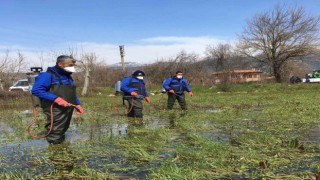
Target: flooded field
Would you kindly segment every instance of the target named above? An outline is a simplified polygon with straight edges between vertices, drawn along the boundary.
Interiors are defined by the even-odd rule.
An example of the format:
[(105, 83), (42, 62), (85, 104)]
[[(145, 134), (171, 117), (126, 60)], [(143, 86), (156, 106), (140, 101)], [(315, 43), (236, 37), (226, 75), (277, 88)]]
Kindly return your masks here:
[[(318, 87), (296, 87), (279, 85), (280, 87), (258, 87), (261, 89), (252, 89), (253, 93), (216, 93), (210, 89), (192, 98), (187, 97), (188, 111), (181, 111), (176, 103), (175, 109), (171, 111), (165, 110), (166, 97), (162, 95), (152, 96), (153, 104), (144, 104), (144, 119), (127, 118), (121, 113), (115, 112), (114, 107), (119, 106), (120, 112), (125, 112), (126, 108), (120, 106), (121, 99), (117, 99), (116, 104), (107, 96), (113, 91), (109, 89), (101, 90), (103, 95), (82, 98), (85, 114), (81, 116), (74, 115), (71, 125), (66, 134), (66, 141), (59, 145), (49, 145), (45, 139), (31, 139), (26, 130), (33, 117), (32, 107), (21, 106), (14, 102), (15, 106), (0, 111), (0, 179), (315, 179), (320, 177), (320, 125), (316, 106), (317, 102), (313, 97), (316, 93)], [(43, 134), (45, 120), (39, 108), (39, 121), (32, 130), (37, 134)], [(299, 94), (306, 91), (309, 93), (303, 97)]]

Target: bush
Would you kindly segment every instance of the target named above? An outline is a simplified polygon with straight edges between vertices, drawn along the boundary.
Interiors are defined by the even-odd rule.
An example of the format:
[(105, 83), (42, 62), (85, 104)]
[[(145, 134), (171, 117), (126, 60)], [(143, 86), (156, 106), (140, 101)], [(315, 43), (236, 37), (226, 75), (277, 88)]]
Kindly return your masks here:
[(18, 99), (28, 97), (30, 96), (30, 93), (29, 92), (19, 91), (10, 91), (0, 90), (0, 100)]

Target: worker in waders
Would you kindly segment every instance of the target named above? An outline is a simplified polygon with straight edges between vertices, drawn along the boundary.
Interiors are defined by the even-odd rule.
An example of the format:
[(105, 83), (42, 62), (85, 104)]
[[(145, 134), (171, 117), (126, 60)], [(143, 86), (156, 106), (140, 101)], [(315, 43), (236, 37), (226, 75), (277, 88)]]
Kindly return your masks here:
[(187, 91), (192, 98), (193, 94), (186, 80), (186, 79), (183, 78), (183, 72), (181, 71), (177, 71), (175, 75), (172, 77), (166, 79), (163, 84), (163, 87), (166, 91), (168, 96), (167, 105), (167, 109), (171, 110), (172, 109), (176, 99), (177, 100), (182, 110), (186, 110), (187, 108), (187, 106), (185, 98), (184, 91)]
[(123, 97), (123, 101), (127, 101), (129, 105), (129, 109), (127, 115), (129, 117), (135, 117), (142, 118), (143, 116), (142, 111), (143, 109), (142, 100), (145, 99), (147, 103), (150, 103), (150, 99), (146, 89), (144, 80), (145, 74), (142, 70), (137, 70), (131, 75), (133, 76), (123, 78), (123, 79), (121, 83), (121, 89), (124, 93)]
[[(46, 72), (41, 73), (36, 77), (35, 82), (32, 88), (32, 94), (40, 98), (41, 102), (41, 106), (47, 118), (47, 122), (45, 127), (49, 133), (46, 137), (47, 141), (51, 144), (57, 144), (62, 143), (65, 139), (65, 133), (69, 127), (73, 112), (74, 108), (78, 115), (85, 113), (80, 105), (80, 101), (76, 95), (76, 88), (73, 80), (71, 76), (72, 73), (75, 72), (75, 60), (70, 56), (62, 55), (57, 58), (56, 65), (53, 67), (49, 67)], [(51, 120), (51, 113), (53, 116), (53, 126), (50, 132)], [(51, 105), (53, 106), (51, 111)]]

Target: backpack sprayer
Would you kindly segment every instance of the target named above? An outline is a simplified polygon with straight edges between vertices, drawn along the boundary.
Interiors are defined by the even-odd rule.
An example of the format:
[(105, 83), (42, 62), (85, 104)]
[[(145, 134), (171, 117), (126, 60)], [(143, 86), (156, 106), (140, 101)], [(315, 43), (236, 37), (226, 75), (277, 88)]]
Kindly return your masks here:
[[(41, 136), (34, 135), (31, 131), (31, 127), (36, 123), (37, 119), (37, 112), (36, 108), (39, 107), (41, 107), (41, 101), (38, 97), (31, 95), (31, 97), (33, 105), (33, 111), (34, 117), (33, 121), (29, 124), (28, 128), (28, 132), (30, 136), (30, 137), (37, 138), (44, 138), (48, 136), (51, 132), (53, 128), (54, 120), (53, 111), (54, 103), (51, 104), (50, 109), (50, 125), (49, 129), (45, 135)], [(35, 82), (36, 77), (37, 77), (42, 70), (42, 67), (31, 67), (31, 71), (33, 72), (27, 73), (28, 77), (28, 82), (31, 92), (32, 87)], [(74, 106), (76, 105), (70, 104), (68, 105), (72, 106)]]
[[(117, 81), (115, 84), (115, 95), (114, 97), (113, 95), (112, 98), (115, 108), (116, 114), (119, 114), (120, 116), (118, 105), (116, 101), (116, 100), (115, 96), (120, 96), (124, 95), (123, 94), (121, 91), (121, 81)], [(131, 99), (130, 103), (131, 102), (129, 106), (130, 106), (130, 108), (127, 113), (126, 111), (124, 114), (125, 115), (129, 114), (132, 110), (133, 108), (134, 98), (138, 98), (142, 100), (144, 97), (141, 95), (140, 95), (136, 97), (132, 96), (123, 96), (122, 99), (123, 100), (122, 104), (124, 108), (125, 104), (124, 99), (126, 98)]]
[(32, 87), (35, 82), (36, 77), (38, 76), (41, 71), (43, 71), (42, 67), (32, 67), (30, 68), (32, 72), (27, 73), (27, 76), (31, 98), (33, 106), (33, 111), (34, 117), (33, 121), (29, 124), (28, 129), (27, 129), (30, 136), (34, 138), (43, 138), (47, 136), (50, 132), (52, 128), (53, 124), (53, 120), (52, 118), (50, 129), (48, 133), (46, 135), (42, 136), (38, 136), (34, 135), (31, 131), (31, 127), (36, 123), (37, 119), (37, 113), (36, 108), (41, 106), (41, 102), (39, 98), (31, 94)]
[[(32, 67), (30, 68), (32, 72), (27, 73), (27, 77), (29, 86), (30, 94), (31, 92), (31, 90), (33, 85), (35, 81), (35, 79), (39, 74), (42, 70), (43, 71), (42, 67)], [(38, 97), (31, 95), (31, 96), (33, 107), (39, 107), (41, 106), (40, 99)]]

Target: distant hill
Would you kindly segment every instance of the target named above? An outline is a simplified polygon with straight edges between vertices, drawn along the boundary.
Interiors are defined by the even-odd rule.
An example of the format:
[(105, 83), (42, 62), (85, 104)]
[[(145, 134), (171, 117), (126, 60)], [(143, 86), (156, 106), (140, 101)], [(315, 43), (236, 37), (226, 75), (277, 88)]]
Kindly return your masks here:
[(315, 56), (306, 57), (300, 60), (300, 62), (301, 62), (307, 65), (310, 69), (310, 71), (317, 69), (320, 69), (320, 54), (319, 54)]
[[(125, 68), (130, 69), (138, 68), (144, 65), (139, 63), (133, 62), (125, 62), (124, 65), (125, 63)], [(120, 61), (119, 63), (117, 63), (109, 65), (109, 67), (113, 68), (114, 69), (122, 69), (122, 65)]]

